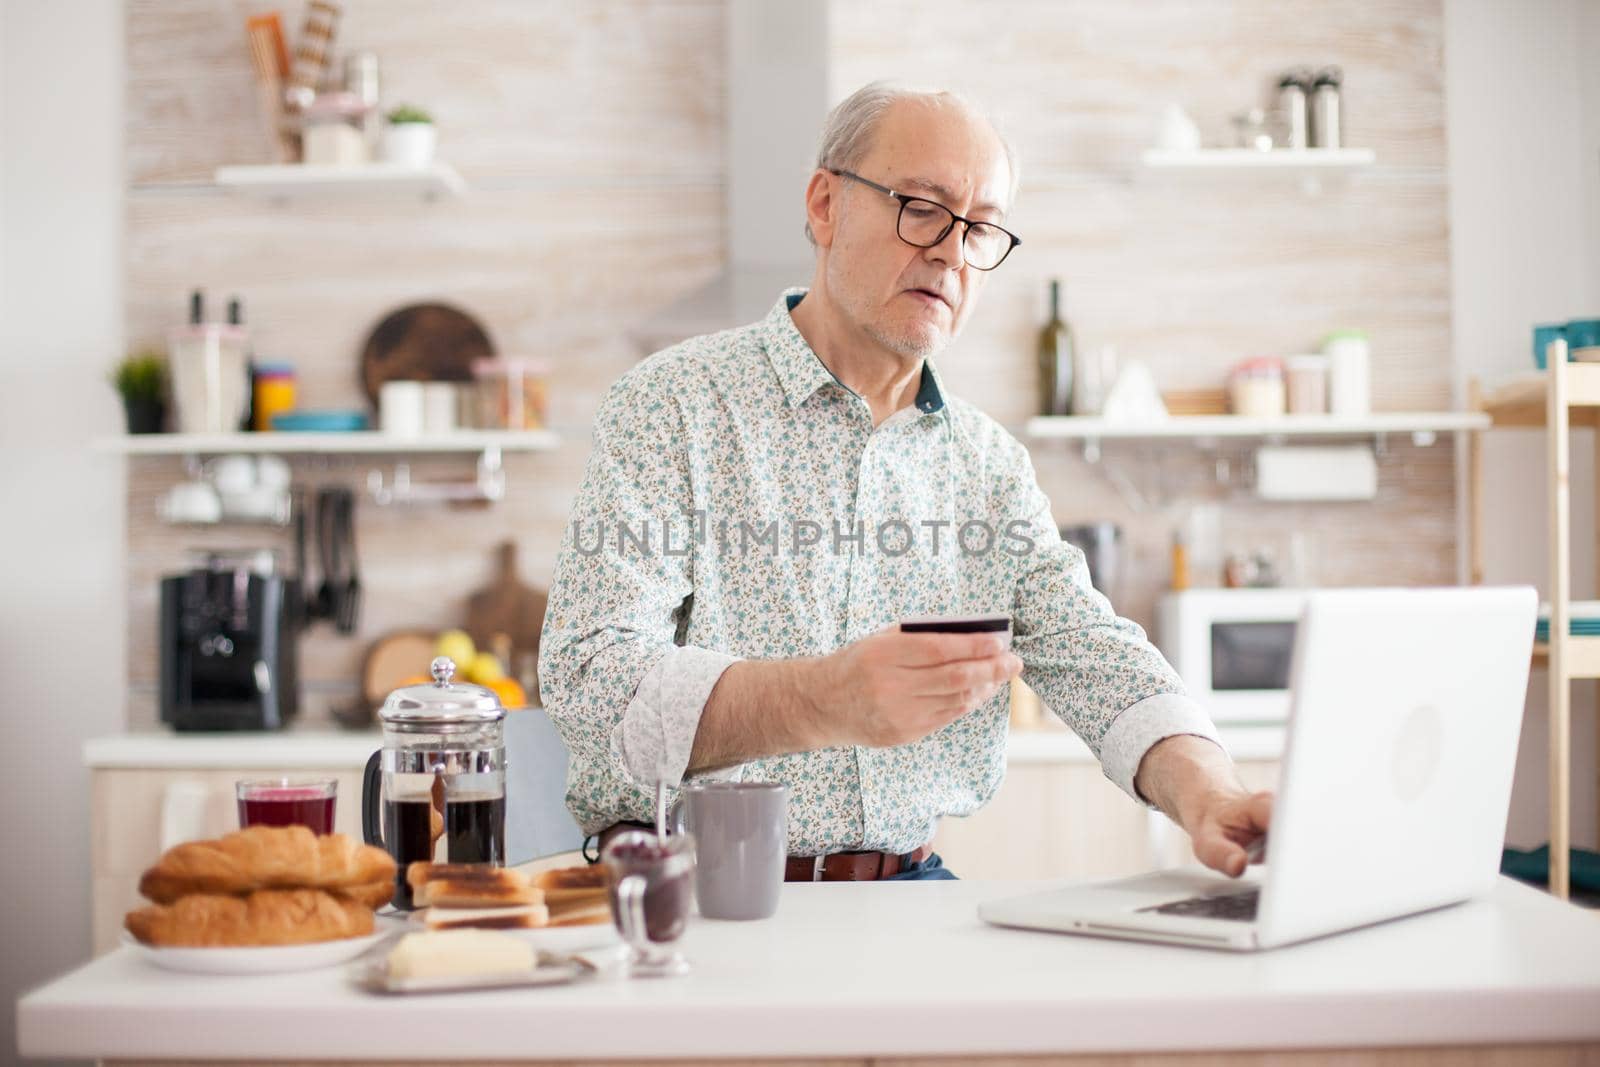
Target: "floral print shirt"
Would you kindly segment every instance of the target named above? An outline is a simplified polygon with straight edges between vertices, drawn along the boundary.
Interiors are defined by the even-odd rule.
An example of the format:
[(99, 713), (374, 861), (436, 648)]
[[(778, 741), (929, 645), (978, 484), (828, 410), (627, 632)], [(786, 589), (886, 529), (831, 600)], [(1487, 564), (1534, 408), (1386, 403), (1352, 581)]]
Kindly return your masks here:
[[(822, 655), (911, 615), (1005, 612), (1013, 619), (1013, 650), (1024, 662), (1023, 678), (1098, 756), (1107, 775), (1131, 796), (1140, 758), (1155, 741), (1178, 733), (1217, 739), (1214, 727), (1137, 625), (1119, 617), (1090, 583), (1082, 551), (1061, 540), (1025, 449), (992, 419), (944, 392), (934, 365), (925, 361), (916, 402), (875, 426), (867, 402), (836, 380), (801, 336), (789, 313), (806, 291), (790, 290), (760, 323), (686, 341), (644, 360), (610, 390), (595, 419), (593, 452), (563, 543), (544, 625), (539, 673), (543, 702), (570, 751), (568, 804), (588, 834), (622, 821), (651, 822), (655, 780), (682, 783), (702, 708), (722, 671), (734, 661)], [(838, 747), (752, 761), (722, 774), (789, 785), (789, 852), (801, 856), (851, 850), (911, 851), (931, 839), (940, 817), (971, 815), (994, 794), (1004, 775), (1009, 701), (1005, 692), (919, 742), (890, 748)]]

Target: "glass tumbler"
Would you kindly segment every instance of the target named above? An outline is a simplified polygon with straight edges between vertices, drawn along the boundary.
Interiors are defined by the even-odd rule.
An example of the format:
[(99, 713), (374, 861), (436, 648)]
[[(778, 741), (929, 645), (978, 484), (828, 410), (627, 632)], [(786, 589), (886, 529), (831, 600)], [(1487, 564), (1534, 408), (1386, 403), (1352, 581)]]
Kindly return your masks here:
[(662, 977), (686, 974), (691, 967), (677, 947), (685, 930), (692, 907), (695, 859), (693, 835), (680, 833), (659, 840), (653, 832), (631, 831), (619, 834), (606, 845), (600, 860), (608, 869), (609, 896), (615, 924), (630, 952), (626, 970), (630, 977)]
[(304, 825), (318, 835), (333, 833), (337, 786), (335, 778), (283, 778), (244, 779), (235, 783), (240, 827)]

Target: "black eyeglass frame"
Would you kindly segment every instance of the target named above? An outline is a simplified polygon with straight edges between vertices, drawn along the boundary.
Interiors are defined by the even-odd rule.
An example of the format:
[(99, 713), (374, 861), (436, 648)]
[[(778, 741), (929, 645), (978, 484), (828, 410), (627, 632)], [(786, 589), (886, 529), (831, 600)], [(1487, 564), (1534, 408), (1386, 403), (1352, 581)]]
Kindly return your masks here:
[[(999, 267), (1016, 247), (1022, 243), (1021, 238), (998, 224), (982, 220), (972, 220), (956, 214), (945, 205), (925, 197), (910, 196), (846, 170), (830, 170), (834, 175), (852, 180), (895, 199), (899, 205), (895, 230), (898, 239), (913, 247), (924, 248), (935, 247), (944, 241), (957, 221), (963, 225), (962, 244), (965, 259), (965, 240), (973, 225), (981, 225), (997, 230), (1008, 238), (1010, 243), (994, 264), (987, 267), (981, 267), (969, 260), (964, 261), (975, 270), (991, 271)], [(951, 215), (950, 222), (942, 229), (936, 239), (925, 244), (909, 240), (901, 232), (901, 223), (906, 206), (912, 202), (928, 204)]]

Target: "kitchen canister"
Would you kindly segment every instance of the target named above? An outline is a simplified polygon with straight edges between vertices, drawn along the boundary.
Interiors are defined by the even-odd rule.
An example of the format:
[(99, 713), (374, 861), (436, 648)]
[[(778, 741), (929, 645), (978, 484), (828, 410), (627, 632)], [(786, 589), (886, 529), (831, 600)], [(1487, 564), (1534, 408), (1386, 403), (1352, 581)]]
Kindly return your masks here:
[(423, 408), (423, 433), (428, 435), (447, 434), (458, 429), (459, 387), (453, 382), (430, 382), (422, 384)]
[(399, 437), (415, 437), (423, 434), (424, 420), (424, 395), (422, 382), (403, 380), (393, 380), (382, 383), (379, 390), (380, 428), (386, 434)]
[(1310, 147), (1310, 99), (1312, 75), (1308, 70), (1291, 70), (1283, 74), (1278, 83), (1277, 96), (1280, 129), (1283, 137), (1283, 146), (1292, 149), (1305, 149)]
[(1319, 71), (1312, 83), (1310, 108), (1312, 147), (1334, 149), (1341, 147), (1341, 96), (1343, 76), (1340, 67), (1332, 66)]
[(1370, 413), (1370, 344), (1367, 334), (1361, 330), (1345, 329), (1329, 334), (1323, 344), (1323, 354), (1328, 360), (1328, 404), (1331, 415), (1360, 416)]
[(177, 430), (186, 433), (229, 433), (238, 429), (250, 400), (250, 380), (247, 364), (247, 334), (241, 327), (211, 323), (198, 323), (171, 330), (168, 336), (168, 360), (171, 371)]
[(296, 375), (293, 367), (287, 364), (266, 363), (257, 365), (252, 379), (254, 402), (252, 406), (253, 429), (258, 432), (271, 430), (274, 417), (296, 409)]
[(1235, 415), (1255, 418), (1268, 418), (1282, 416), (1286, 409), (1286, 394), (1283, 361), (1272, 357), (1262, 357), (1243, 361), (1234, 368), (1229, 379), (1230, 408)]
[(1327, 397), (1329, 360), (1327, 356), (1318, 354), (1289, 355), (1284, 361), (1287, 390), (1287, 410), (1291, 415), (1324, 414), (1328, 411)]

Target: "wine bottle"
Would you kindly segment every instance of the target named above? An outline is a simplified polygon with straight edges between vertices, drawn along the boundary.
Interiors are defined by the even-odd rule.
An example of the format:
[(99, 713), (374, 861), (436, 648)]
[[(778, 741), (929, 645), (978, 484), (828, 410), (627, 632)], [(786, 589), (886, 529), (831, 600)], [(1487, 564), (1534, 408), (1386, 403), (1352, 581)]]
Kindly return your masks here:
[(1039, 413), (1043, 415), (1069, 415), (1073, 413), (1074, 367), (1074, 338), (1070, 327), (1062, 317), (1060, 310), (1060, 281), (1053, 278), (1050, 283), (1050, 318), (1040, 332), (1037, 349), (1037, 359), (1039, 390)]

